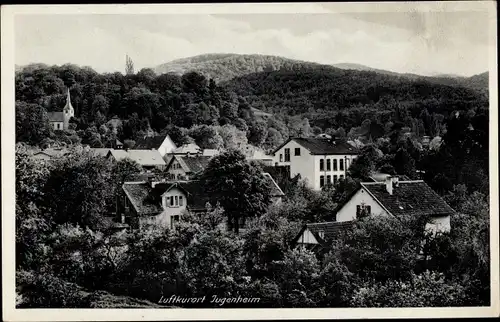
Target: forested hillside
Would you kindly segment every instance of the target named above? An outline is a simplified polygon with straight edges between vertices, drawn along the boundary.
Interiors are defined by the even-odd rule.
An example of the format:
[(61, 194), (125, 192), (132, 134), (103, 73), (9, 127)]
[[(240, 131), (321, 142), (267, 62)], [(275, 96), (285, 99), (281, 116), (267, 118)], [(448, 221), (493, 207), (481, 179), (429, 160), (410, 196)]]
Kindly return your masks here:
[(203, 74), (206, 78), (211, 78), (218, 82), (227, 81), (238, 77), (242, 77), (252, 73), (276, 71), (281, 70), (301, 70), (305, 68), (325, 68), (334, 71), (338, 69), (374, 72), (380, 74), (403, 77), (413, 80), (421, 80), (436, 84), (440, 84), (454, 86), (462, 86), (480, 91), (487, 92), (488, 88), (488, 72), (470, 77), (451, 77), (447, 75), (439, 75), (432, 77), (428, 77), (410, 73), (399, 73), (375, 68), (359, 64), (349, 63), (343, 63), (327, 65), (291, 59), (283, 57), (268, 55), (248, 55), (224, 53), (214, 53), (212, 54), (206, 54), (175, 60), (158, 66), (154, 68), (155, 72), (159, 74), (166, 73), (172, 73), (180, 75), (193, 71)]
[(285, 58), (277, 56), (265, 55), (251, 55), (229, 54), (207, 54), (176, 60), (170, 62), (156, 67), (155, 70), (158, 74), (169, 73), (182, 74), (193, 71), (200, 73), (209, 78), (213, 78), (217, 82), (229, 80), (233, 78), (248, 74), (266, 71), (270, 71), (284, 69), (297, 69), (306, 66), (320, 65), (319, 64)]

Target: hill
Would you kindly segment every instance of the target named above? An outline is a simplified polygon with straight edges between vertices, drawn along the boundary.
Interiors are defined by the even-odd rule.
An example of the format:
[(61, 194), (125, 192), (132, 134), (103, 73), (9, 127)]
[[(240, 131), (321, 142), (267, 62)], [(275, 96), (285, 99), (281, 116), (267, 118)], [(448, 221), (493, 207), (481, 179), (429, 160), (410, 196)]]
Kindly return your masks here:
[(327, 65), (311, 62), (296, 60), (278, 56), (253, 54), (253, 55), (225, 53), (213, 53), (178, 59), (158, 66), (154, 68), (156, 74), (172, 73), (181, 75), (187, 72), (194, 71), (203, 74), (205, 77), (214, 79), (217, 82), (226, 82), (234, 78), (241, 77), (249, 74), (282, 70), (293, 70), (298, 71), (309, 68), (332, 68), (346, 70), (374, 72), (379, 74), (403, 77), (412, 80), (423, 80), (432, 83), (453, 86), (466, 87), (483, 92), (487, 92), (488, 88), (488, 79), (487, 72), (482, 74), (470, 77), (462, 77), (451, 74), (441, 74), (434, 76), (424, 76), (411, 73), (399, 73), (348, 62), (331, 65)]
[[(316, 125), (322, 127), (329, 127), (340, 122), (352, 126), (365, 119), (370, 119), (376, 115), (394, 110), (399, 106), (406, 107), (413, 116), (417, 116), (423, 108), (427, 108), (429, 112), (433, 112), (446, 115), (455, 110), (467, 110), (472, 105), (484, 107), (488, 107), (488, 99), (486, 95), (456, 83), (452, 86), (437, 83), (438, 79), (428, 78), (421, 78), (411, 79), (402, 75), (390, 75), (369, 71), (345, 70), (329, 66), (316, 65), (302, 68), (298, 70), (285, 70), (255, 73), (239, 77), (220, 84), (245, 99), (251, 107), (257, 108), (268, 113), (287, 115), (299, 115), (312, 121), (311, 125)], [(347, 114), (352, 120), (346, 123), (342, 116)], [(479, 84), (483, 77), (478, 77), (476, 81)]]
[(296, 69), (308, 66), (318, 65), (320, 64), (284, 58), (277, 56), (253, 54), (255, 55), (231, 54), (219, 53), (221, 54), (207, 54), (175, 60), (155, 67), (154, 69), (157, 74), (170, 73), (181, 75), (187, 72), (194, 71), (204, 75), (205, 77), (214, 79), (217, 82), (222, 82), (237, 77), (253, 73), (283, 69)]

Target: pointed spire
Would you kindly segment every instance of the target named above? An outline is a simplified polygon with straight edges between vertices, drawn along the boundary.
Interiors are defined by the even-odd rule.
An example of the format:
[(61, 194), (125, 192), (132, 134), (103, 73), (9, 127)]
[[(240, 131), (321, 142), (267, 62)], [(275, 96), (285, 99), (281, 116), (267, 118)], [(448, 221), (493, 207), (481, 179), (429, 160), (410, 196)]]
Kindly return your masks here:
[(67, 102), (71, 103), (70, 98), (70, 90), (68, 86), (67, 93)]

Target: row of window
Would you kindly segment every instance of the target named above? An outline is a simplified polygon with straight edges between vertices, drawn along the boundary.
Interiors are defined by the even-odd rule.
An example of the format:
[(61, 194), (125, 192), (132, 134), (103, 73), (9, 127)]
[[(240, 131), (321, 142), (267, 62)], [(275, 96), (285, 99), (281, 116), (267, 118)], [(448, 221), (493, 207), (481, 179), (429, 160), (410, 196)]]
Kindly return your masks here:
[(331, 175), (327, 175), (326, 178), (326, 183), (325, 181), (325, 177), (326, 176), (322, 175), (320, 177), (320, 188), (321, 188), (327, 184), (334, 183), (332, 184), (336, 184), (339, 181), (337, 180), (342, 180), (344, 179), (344, 175), (336, 176), (338, 175), (333, 175), (333, 183), (332, 181), (332, 177)]
[[(290, 148), (285, 148), (284, 153), (284, 161), (283, 160), (283, 154), (280, 154), (280, 162), (285, 162), (290, 162)], [(301, 149), (299, 148), (295, 148), (294, 151), (294, 156), (300, 156), (301, 154)]]
[[(338, 165), (337, 163), (337, 159), (326, 159), (326, 171), (332, 171), (332, 163), (333, 165), (333, 171), (344, 171), (344, 159), (338, 159)], [(325, 159), (320, 159), (319, 162), (320, 171), (325, 171)], [(349, 165), (349, 159), (346, 159), (345, 165), (346, 169)]]
[(181, 165), (178, 163), (173, 163), (171, 168), (174, 169), (181, 169)]
[(167, 197), (167, 206), (172, 207), (177, 207), (182, 206), (184, 205), (184, 201), (183, 196), (169, 196), (171, 197)]

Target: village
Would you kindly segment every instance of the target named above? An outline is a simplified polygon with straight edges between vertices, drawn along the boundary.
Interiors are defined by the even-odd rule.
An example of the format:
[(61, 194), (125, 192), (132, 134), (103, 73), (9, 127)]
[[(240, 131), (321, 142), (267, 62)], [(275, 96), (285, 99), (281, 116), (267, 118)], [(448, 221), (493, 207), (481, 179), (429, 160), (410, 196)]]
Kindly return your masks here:
[[(83, 149), (112, 161), (116, 162), (127, 159), (138, 163), (143, 172), (134, 175), (123, 182), (122, 189), (116, 197), (116, 211), (109, 215), (109, 221), (117, 232), (122, 232), (139, 229), (146, 224), (154, 223), (173, 229), (186, 210), (192, 213), (202, 213), (207, 211), (206, 204), (210, 198), (201, 186), (198, 178), (213, 157), (219, 155), (222, 151), (215, 149), (201, 149), (195, 142), (179, 146), (168, 135), (164, 136), (145, 136), (130, 149), (117, 139), (114, 145), (108, 148), (91, 148), (87, 146)], [(393, 175), (373, 172), (331, 214), (333, 221), (306, 223), (293, 240), (294, 244), (314, 249), (318, 247), (325, 247), (358, 219), (368, 216), (412, 216), (429, 217), (425, 230), (434, 234), (441, 232), (451, 232), (450, 217), (455, 211), (434, 191), (422, 180), (411, 180), (403, 175)], [(311, 189), (319, 191), (327, 185), (335, 185), (348, 176), (348, 169), (360, 152), (360, 142), (337, 140), (326, 134), (321, 134), (314, 137), (292, 137), (278, 147), (269, 155), (258, 149), (243, 151), (248, 161), (260, 163), (263, 173), (271, 188), (269, 192), (274, 204), (280, 203), (285, 195), (282, 189), (271, 175), (277, 171), (288, 175), (290, 180), (299, 174)], [(68, 88), (66, 103), (62, 112), (53, 112), (49, 115), (50, 125), (56, 130), (68, 129), (69, 119), (75, 115)], [(68, 150), (64, 148), (48, 148), (34, 152), (33, 158), (46, 161), (64, 158)], [(245, 218), (240, 218), (240, 230), (245, 228)], [(120, 122), (115, 116), (109, 123)], [(428, 137), (424, 137), (424, 144), (428, 144)]]

